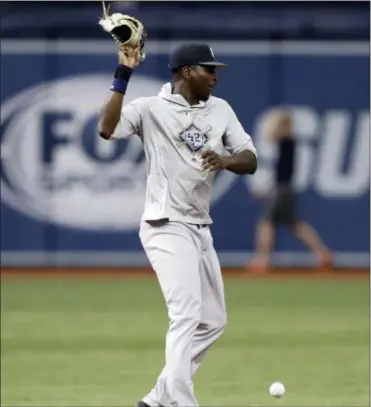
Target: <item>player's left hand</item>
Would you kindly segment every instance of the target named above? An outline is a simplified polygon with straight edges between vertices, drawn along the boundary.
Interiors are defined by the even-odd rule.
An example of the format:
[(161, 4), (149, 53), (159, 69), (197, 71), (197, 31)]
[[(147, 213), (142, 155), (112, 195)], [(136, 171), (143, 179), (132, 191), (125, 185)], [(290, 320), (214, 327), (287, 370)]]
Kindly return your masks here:
[(202, 164), (203, 170), (211, 172), (225, 169), (226, 168), (226, 164), (224, 159), (212, 150), (206, 150), (201, 152)]

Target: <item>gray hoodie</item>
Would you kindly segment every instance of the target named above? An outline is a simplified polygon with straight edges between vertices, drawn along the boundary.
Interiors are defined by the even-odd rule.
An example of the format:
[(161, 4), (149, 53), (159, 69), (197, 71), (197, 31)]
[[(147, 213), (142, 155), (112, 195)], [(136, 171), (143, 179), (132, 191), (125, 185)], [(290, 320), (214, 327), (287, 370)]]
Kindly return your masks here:
[(200, 152), (204, 149), (210, 149), (222, 155), (225, 150), (231, 154), (245, 150), (250, 150), (257, 154), (251, 138), (244, 130), (229, 104), (222, 99), (211, 96), (207, 101), (191, 106), (180, 94), (171, 94), (171, 83), (166, 83), (157, 96), (138, 98), (123, 107), (120, 122), (115, 131), (113, 138), (123, 138), (136, 134), (141, 138), (146, 158), (147, 180), (145, 207), (142, 220), (153, 220), (167, 218), (171, 220), (191, 223), (206, 224), (212, 223), (209, 213), (212, 194), (212, 184), (216, 174), (203, 171), (201, 167)]

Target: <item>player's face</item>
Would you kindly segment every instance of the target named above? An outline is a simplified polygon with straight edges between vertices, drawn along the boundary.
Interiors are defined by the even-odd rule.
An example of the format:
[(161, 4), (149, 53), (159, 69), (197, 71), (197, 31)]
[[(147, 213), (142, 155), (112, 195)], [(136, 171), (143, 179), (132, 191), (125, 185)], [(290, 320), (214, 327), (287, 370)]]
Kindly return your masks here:
[(198, 65), (191, 68), (191, 74), (189, 78), (189, 82), (191, 89), (193, 93), (198, 99), (202, 101), (206, 101), (210, 96), (214, 87), (217, 83), (217, 78), (216, 74), (215, 67), (211, 66), (202, 66)]

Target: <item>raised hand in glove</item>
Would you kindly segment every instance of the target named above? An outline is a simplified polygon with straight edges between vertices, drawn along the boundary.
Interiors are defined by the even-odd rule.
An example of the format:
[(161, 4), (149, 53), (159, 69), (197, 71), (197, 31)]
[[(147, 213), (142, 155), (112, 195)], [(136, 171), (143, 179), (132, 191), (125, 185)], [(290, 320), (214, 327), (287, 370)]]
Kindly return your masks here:
[(139, 62), (142, 62), (145, 58), (146, 54), (145, 49), (145, 43), (147, 35), (144, 28), (143, 24), (138, 20), (133, 17), (119, 13), (115, 13), (111, 15), (108, 14), (110, 8), (106, 9), (105, 3), (103, 0), (103, 16), (99, 19), (99, 24), (106, 32), (110, 33), (118, 45), (120, 50), (139, 49)]
[(124, 65), (130, 68), (134, 69), (141, 61), (140, 51), (140, 47), (133, 48), (129, 46), (119, 46), (118, 53), (118, 60), (119, 64)]

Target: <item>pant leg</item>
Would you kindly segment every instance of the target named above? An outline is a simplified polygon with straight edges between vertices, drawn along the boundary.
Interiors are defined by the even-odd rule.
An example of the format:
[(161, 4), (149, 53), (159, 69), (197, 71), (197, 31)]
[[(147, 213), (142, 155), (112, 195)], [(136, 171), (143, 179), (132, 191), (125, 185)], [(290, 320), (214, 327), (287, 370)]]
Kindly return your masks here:
[(169, 316), (169, 326), (166, 338), (166, 375), (159, 378), (156, 388), (156, 400), (148, 400), (148, 404), (173, 405), (192, 407), (199, 406), (194, 395), (192, 383), (191, 357), (192, 341), (195, 332), (200, 322), (201, 308), (200, 252), (186, 226), (176, 222), (170, 222), (162, 226), (152, 226), (145, 224), (141, 225), (140, 237), (144, 248), (151, 264), (156, 274), (164, 296)]
[[(191, 355), (191, 367), (192, 375), (194, 375), (198, 369), (209, 348), (222, 334), (226, 325), (226, 311), (223, 280), (219, 261), (213, 245), (213, 240), (209, 229), (205, 228), (198, 231), (201, 244), (201, 263), (200, 274), (202, 301), (201, 316), (201, 320), (193, 337)], [(159, 394), (163, 394), (166, 390), (165, 386), (167, 371), (166, 365), (160, 374), (156, 385), (147, 396), (142, 399), (150, 406), (159, 406)], [(191, 386), (193, 387), (192, 381)]]
[(224, 290), (224, 284), (220, 265), (218, 257), (213, 245), (213, 240), (209, 227), (200, 230), (202, 246), (201, 247), (202, 252), (200, 274), (202, 299), (201, 320), (192, 342), (192, 374), (196, 372), (203, 358), (212, 344), (223, 334), (227, 321), (226, 308)]

